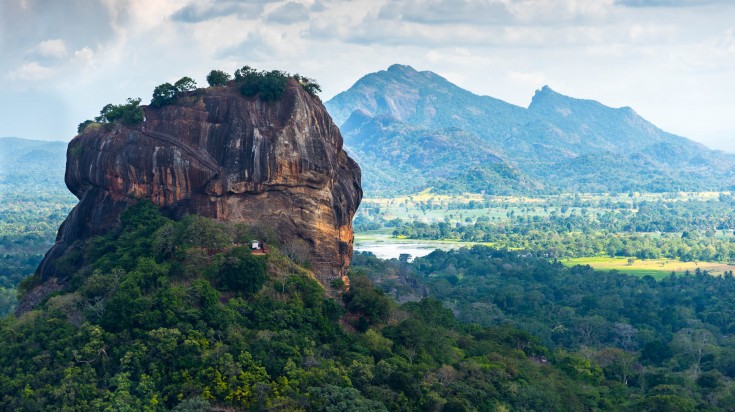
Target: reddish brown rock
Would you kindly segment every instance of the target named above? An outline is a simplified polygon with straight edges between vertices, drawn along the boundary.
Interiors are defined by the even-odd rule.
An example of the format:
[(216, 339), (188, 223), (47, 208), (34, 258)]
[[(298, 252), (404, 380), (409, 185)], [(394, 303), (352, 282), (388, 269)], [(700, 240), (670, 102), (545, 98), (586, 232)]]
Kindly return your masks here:
[(113, 131), (98, 130), (77, 136), (70, 142), (67, 154), (66, 185), (80, 200), (60, 229), (56, 243), (37, 270), (43, 280), (56, 277), (54, 262), (75, 242), (107, 231), (118, 224), (120, 213), (129, 205), (141, 199), (150, 199), (173, 217), (197, 214), (224, 221), (265, 224), (275, 229), (282, 242), (305, 241), (311, 249), (312, 267), (319, 280), (324, 284), (345, 274), (351, 260), (353, 240), (352, 219), (362, 197), (359, 166), (342, 150), (342, 136), (319, 99), (309, 95), (294, 81), (290, 81), (284, 96), (276, 102), (264, 102), (254, 98), (243, 98), (234, 88), (220, 87), (200, 90), (180, 99), (177, 104), (158, 109), (146, 107), (144, 125), (135, 128), (119, 127)]

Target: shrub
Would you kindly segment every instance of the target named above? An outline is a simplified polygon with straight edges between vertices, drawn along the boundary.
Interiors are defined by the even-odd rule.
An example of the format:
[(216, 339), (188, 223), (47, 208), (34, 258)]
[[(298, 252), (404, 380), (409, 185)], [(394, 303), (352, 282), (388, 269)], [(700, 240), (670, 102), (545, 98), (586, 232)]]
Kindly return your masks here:
[(175, 84), (165, 83), (156, 87), (153, 92), (153, 97), (151, 101), (151, 106), (160, 108), (161, 107), (174, 103), (179, 96), (184, 93), (196, 90), (196, 83), (192, 78), (185, 76), (178, 80)]
[(177, 87), (169, 83), (165, 83), (156, 87), (153, 92), (153, 95), (150, 106), (159, 108), (173, 103), (176, 99), (178, 95), (178, 91)]
[(185, 76), (178, 80), (174, 85), (178, 93), (183, 93), (193, 91), (197, 89), (196, 81), (189, 77)]
[(275, 101), (282, 97), (286, 89), (289, 76), (286, 72), (275, 70), (269, 72), (263, 71), (259, 72), (248, 66), (244, 66), (235, 72), (235, 82), (240, 85), (240, 91), (243, 96), (252, 97), (257, 95), (262, 101)]
[(229, 74), (219, 70), (212, 70), (207, 76), (206, 80), (210, 86), (215, 87), (213, 86), (227, 85), (230, 80), (230, 76)]
[(95, 117), (94, 122), (105, 124), (114, 123), (120, 123), (128, 125), (133, 125), (141, 123), (143, 119), (143, 114), (142, 109), (140, 106), (141, 99), (139, 98), (133, 99), (128, 97), (127, 103), (118, 105), (108, 104), (102, 108), (99, 116)]
[(313, 79), (303, 76), (298, 75), (300, 74), (296, 74), (292, 77), (297, 80), (304, 90), (312, 96), (315, 97), (317, 96), (317, 93), (321, 92), (321, 88), (319, 84)]
[(236, 247), (227, 253), (223, 261), (217, 274), (217, 280), (221, 287), (234, 292), (239, 292), (249, 296), (259, 291), (265, 283), (267, 279), (266, 263), (264, 257), (253, 256), (249, 250), (243, 247)]
[(90, 120), (88, 119), (78, 125), (78, 127), (77, 132), (80, 134), (84, 132), (86, 128), (92, 124), (94, 124), (96, 123), (92, 120)]

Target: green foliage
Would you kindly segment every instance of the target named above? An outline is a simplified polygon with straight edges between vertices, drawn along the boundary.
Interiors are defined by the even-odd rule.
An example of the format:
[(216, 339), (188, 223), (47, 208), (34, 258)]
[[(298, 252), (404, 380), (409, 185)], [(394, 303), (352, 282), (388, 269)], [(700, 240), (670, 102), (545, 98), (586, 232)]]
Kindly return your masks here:
[(193, 91), (197, 89), (196, 81), (190, 77), (186, 76), (180, 79), (174, 83), (176, 90), (180, 93), (184, 93)]
[(179, 91), (177, 87), (169, 83), (165, 83), (155, 87), (150, 105), (154, 107), (158, 108), (174, 103), (178, 95)]
[[(707, 197), (702, 194), (640, 194), (634, 197), (605, 195), (599, 196), (548, 196), (532, 198), (487, 196), (472, 200), (440, 201), (433, 197), (426, 200), (405, 201), (400, 205), (366, 203), (369, 213), (359, 212), (354, 222), (358, 231), (393, 227), (393, 236), (419, 239), (468, 241), (493, 243), (498, 248), (526, 249), (539, 256), (554, 258), (613, 257), (643, 259), (668, 259), (689, 262), (697, 261), (726, 263), (735, 260), (735, 239), (730, 235), (735, 226), (733, 198), (724, 193), (718, 198)], [(434, 221), (428, 222), (416, 220), (418, 213)], [(404, 217), (415, 220), (405, 222)]]
[[(66, 161), (67, 142), (36, 141), (16, 138), (0, 138), (0, 190), (1, 196), (0, 207), (0, 317), (12, 312), (16, 302), (16, 288), (22, 280), (32, 275), (46, 252), (54, 243), (58, 228), (77, 200), (68, 190), (64, 183), (64, 173)], [(32, 285), (33, 279), (26, 283)]]
[(158, 108), (173, 104), (182, 94), (196, 90), (196, 83), (191, 77), (183, 77), (174, 83), (176, 84), (165, 83), (158, 86), (154, 89), (150, 106)]
[(196, 247), (219, 251), (232, 244), (233, 240), (233, 234), (222, 225), (210, 219), (196, 215), (192, 215), (184, 218), (184, 223), (177, 235), (177, 240), (172, 241), (188, 247)]
[(271, 71), (257, 71), (247, 66), (242, 67), (235, 72), (235, 83), (239, 85), (239, 89), (242, 95), (248, 97), (253, 97), (257, 95), (261, 100), (268, 102), (280, 99), (285, 92), (289, 77), (287, 73), (275, 70)]
[[(660, 281), (617, 273), (597, 272), (588, 267), (568, 267), (519, 251), (498, 250), (480, 246), (444, 252), (439, 250), (409, 263), (397, 260), (381, 261), (368, 254), (356, 253), (351, 267), (367, 274), (383, 289), (400, 299), (412, 299), (417, 289), (434, 298), (403, 305), (403, 309), (413, 314), (413, 318), (403, 321), (398, 328), (387, 327), (382, 331), (384, 336), (407, 347), (424, 347), (427, 354), (437, 359), (451, 351), (439, 331), (418, 327), (417, 320), (426, 325), (455, 328), (453, 312), (459, 320), (503, 329), (503, 342), (515, 349), (517, 354), (553, 364), (569, 378), (583, 385), (609, 385), (612, 393), (627, 393), (631, 410), (727, 410), (730, 406), (729, 395), (735, 387), (735, 371), (729, 358), (734, 353), (733, 330), (731, 301), (735, 298), (735, 278), (729, 273), (718, 278), (701, 272), (686, 276), (669, 276)], [(600, 400), (603, 411), (622, 405), (603, 396)]]
[[(603, 408), (599, 400), (606, 395), (614, 405), (629, 402), (624, 396), (608, 395), (607, 380), (586, 380), (582, 386), (553, 364), (539, 365), (530, 357), (548, 353), (522, 332), (511, 328), (485, 328), (460, 325), (437, 300), (427, 300), (398, 307), (364, 277), (355, 276), (345, 299), (352, 313), (371, 321), (363, 333), (346, 332), (339, 322), (344, 310), (312, 279), (298, 271), (274, 246), (267, 259), (251, 255), (246, 249), (230, 244), (221, 249), (220, 237), (230, 234), (231, 243), (243, 229), (191, 217), (177, 222), (164, 218), (150, 202), (140, 202), (123, 213), (120, 229), (81, 246), (80, 260), (67, 288), (20, 318), (0, 320), (0, 401), (7, 410), (286, 410), (347, 411), (446, 409), (460, 410), (479, 406), (489, 411), (502, 404), (512, 409), (586, 410)], [(715, 389), (723, 379), (709, 375), (701, 380)]]
[(210, 87), (223, 86), (228, 84), (231, 78), (229, 74), (225, 72), (218, 70), (213, 70), (207, 75), (206, 79)]
[(78, 133), (83, 133), (87, 131), (93, 130), (100, 125), (109, 127), (115, 124), (120, 124), (128, 126), (134, 126), (143, 122), (143, 110), (140, 106), (141, 98), (128, 98), (126, 103), (117, 105), (109, 104), (105, 105), (100, 111), (100, 115), (91, 120), (86, 120), (78, 125)]
[[(386, 321), (392, 311), (392, 302), (383, 292), (375, 288), (369, 278), (365, 276), (356, 275), (351, 278), (349, 291), (342, 296), (349, 311), (366, 317), (370, 324), (378, 324)], [(366, 326), (361, 328), (365, 330)]]
[(89, 126), (96, 123), (95, 121), (91, 120), (88, 119), (79, 124), (77, 129), (77, 133), (80, 134), (84, 133), (85, 129)]
[(249, 296), (259, 291), (262, 287), (267, 279), (266, 268), (264, 257), (253, 256), (249, 249), (242, 247), (235, 247), (224, 255), (224, 259), (217, 273), (216, 281), (225, 290), (242, 293), (247, 296)]
[(304, 90), (312, 96), (315, 97), (322, 91), (320, 86), (315, 80), (304, 76), (300, 76), (299, 74), (294, 74), (292, 77), (301, 85)]
[[(249, 98), (257, 97), (261, 100), (267, 102), (275, 101), (281, 98), (285, 92), (290, 78), (294, 78), (312, 97), (322, 90), (316, 81), (299, 75), (292, 76), (285, 72), (277, 70), (265, 71), (259, 71), (247, 65), (236, 70), (234, 74), (234, 83), (242, 95)], [(230, 80), (230, 76), (226, 73), (214, 69), (207, 77), (210, 86), (227, 85)]]

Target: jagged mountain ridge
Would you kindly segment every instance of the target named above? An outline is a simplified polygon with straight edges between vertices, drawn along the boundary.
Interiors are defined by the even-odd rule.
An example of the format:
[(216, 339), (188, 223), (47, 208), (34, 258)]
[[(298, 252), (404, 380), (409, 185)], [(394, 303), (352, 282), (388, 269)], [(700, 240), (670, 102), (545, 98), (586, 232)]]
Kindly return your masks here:
[[(630, 108), (611, 108), (592, 100), (575, 99), (558, 93), (546, 86), (537, 91), (527, 109), (487, 96), (478, 96), (453, 84), (435, 73), (415, 70), (409, 66), (394, 65), (386, 70), (366, 75), (348, 89), (327, 102), (326, 106), (342, 129), (347, 149), (361, 160), (365, 173), (365, 188), (372, 192), (409, 192), (429, 186), (454, 190), (487, 191), (494, 193), (540, 191), (611, 191), (634, 190), (657, 191), (726, 189), (732, 184), (735, 156), (711, 150), (691, 140), (665, 132), (641, 117)], [(445, 146), (446, 152), (427, 166), (412, 164), (386, 150), (386, 146), (401, 147), (403, 159), (413, 152), (424, 153), (423, 138), (453, 142)], [(481, 179), (466, 179), (468, 175), (489, 174), (500, 166), (514, 173), (484, 184)], [(388, 178), (402, 173), (405, 184), (399, 188)]]

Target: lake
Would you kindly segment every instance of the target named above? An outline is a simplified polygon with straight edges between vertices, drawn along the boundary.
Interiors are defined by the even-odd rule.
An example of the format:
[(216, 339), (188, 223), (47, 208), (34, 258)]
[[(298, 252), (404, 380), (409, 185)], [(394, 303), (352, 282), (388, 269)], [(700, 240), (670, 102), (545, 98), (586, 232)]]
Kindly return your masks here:
[(437, 249), (445, 250), (449, 250), (472, 245), (472, 243), (466, 242), (436, 241), (430, 241), (410, 239), (399, 239), (387, 234), (375, 233), (365, 234), (355, 234), (354, 249), (356, 251), (371, 252), (381, 259), (387, 259), (398, 258), (400, 254), (408, 254), (411, 256), (410, 261), (417, 257), (425, 256)]

